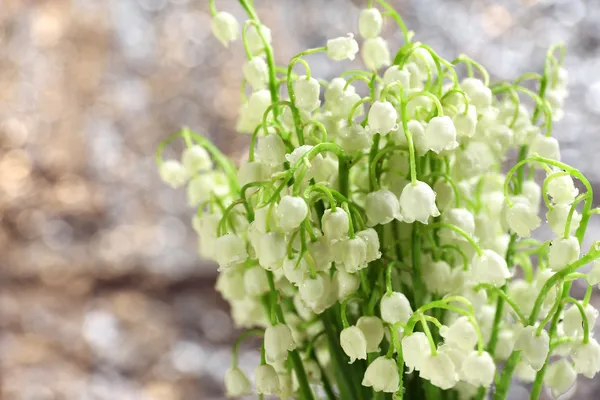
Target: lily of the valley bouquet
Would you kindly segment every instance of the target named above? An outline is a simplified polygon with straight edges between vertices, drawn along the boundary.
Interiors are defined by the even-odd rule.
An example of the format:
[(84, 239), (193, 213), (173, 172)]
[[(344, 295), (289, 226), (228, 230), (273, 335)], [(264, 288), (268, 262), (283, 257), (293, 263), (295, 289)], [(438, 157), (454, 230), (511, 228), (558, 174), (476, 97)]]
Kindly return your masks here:
[[(247, 329), (234, 344), (232, 366), (224, 378), (229, 396), (255, 394), (302, 399), (481, 399), (491, 392), (496, 400), (505, 399), (513, 378), (532, 383), (531, 399), (537, 399), (545, 386), (555, 397), (571, 391), (579, 374), (591, 379), (600, 369), (600, 346), (592, 334), (598, 311), (589, 303), (593, 285), (600, 283), (600, 245), (583, 252), (581, 245), (594, 209), (591, 183), (576, 169), (561, 162), (559, 144), (552, 136), (552, 122), (560, 118), (567, 93), (562, 46), (549, 49), (542, 74), (528, 73), (511, 82), (491, 83), (484, 67), (464, 55), (448, 62), (425, 44), (413, 40), (401, 17), (384, 0), (369, 1), (358, 17), (358, 38), (350, 34), (328, 40), (323, 46), (300, 52), (285, 66), (275, 65), (269, 28), (260, 22), (251, 0), (239, 0), (249, 17), (241, 29), (245, 51), (243, 101), (236, 129), (252, 136), (248, 158), (236, 166), (205, 138), (187, 128), (163, 141), (156, 156), (163, 180), (174, 188), (187, 186), (188, 203), (198, 211), (191, 222), (200, 239), (200, 254), (219, 263), (217, 289), (230, 304), (235, 325)], [(312, 75), (309, 62), (312, 58), (327, 57), (332, 63), (361, 56), (365, 69), (347, 71), (327, 82)], [(254, 386), (236, 361), (240, 341), (254, 335), (263, 337), (260, 363), (252, 373)], [(234, 16), (211, 5), (213, 33), (226, 46), (238, 37), (239, 26)], [(385, 19), (390, 19), (401, 28), (404, 45), (393, 54), (380, 34)], [(543, 243), (529, 236), (541, 223), (541, 201), (547, 208), (545, 219), (555, 236)], [(179, 160), (163, 160), (162, 149), (178, 138), (187, 144)], [(574, 280), (582, 280), (588, 287), (583, 299), (573, 298), (570, 289)], [(505, 168), (509, 158), (518, 159), (512, 168)], [(545, 174), (541, 187), (533, 178)], [(590, 264), (587, 275), (580, 270)]]

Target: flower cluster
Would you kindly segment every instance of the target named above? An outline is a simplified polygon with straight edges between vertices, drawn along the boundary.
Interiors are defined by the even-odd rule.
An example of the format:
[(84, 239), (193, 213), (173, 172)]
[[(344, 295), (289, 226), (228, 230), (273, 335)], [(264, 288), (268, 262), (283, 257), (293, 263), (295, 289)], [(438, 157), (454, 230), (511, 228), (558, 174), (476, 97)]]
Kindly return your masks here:
[[(372, 2), (359, 14), (357, 39), (351, 34), (328, 40), (325, 46), (300, 52), (283, 68), (274, 64), (271, 31), (260, 22), (250, 1), (240, 0), (249, 16), (241, 31), (247, 58), (242, 70), (248, 95), (240, 109), (237, 131), (252, 135), (248, 158), (237, 167), (204, 137), (185, 128), (162, 143), (157, 156), (162, 179), (174, 188), (186, 186), (189, 205), (197, 209), (192, 224), (200, 239), (200, 255), (219, 264), (217, 289), (230, 304), (235, 324), (249, 330), (235, 343), (233, 365), (224, 379), (229, 396), (251, 393), (310, 399), (320, 392), (332, 399), (367, 399), (379, 392), (395, 393), (397, 398), (438, 398), (440, 391), (455, 391), (461, 399), (482, 399), (496, 379), (495, 399), (505, 399), (514, 372), (522, 381), (533, 382), (532, 398), (537, 398), (544, 384), (557, 396), (571, 389), (579, 373), (591, 379), (600, 369), (600, 346), (591, 332), (599, 312), (589, 303), (592, 287), (600, 282), (600, 247), (595, 245), (583, 256), (581, 246), (591, 214), (592, 188), (581, 172), (561, 162), (559, 144), (551, 135), (553, 122), (561, 117), (568, 77), (562, 66), (564, 55), (561, 46), (549, 50), (542, 74), (528, 73), (511, 82), (490, 83), (486, 69), (465, 55), (448, 62), (423, 43), (415, 42), (398, 14), (383, 0)], [(264, 336), (261, 363), (254, 372), (255, 389), (237, 365), (237, 345), (250, 334)], [(306, 59), (319, 53), (335, 62), (360, 56), (366, 69), (352, 69), (328, 81), (315, 78)], [(226, 46), (238, 37), (238, 21), (211, 3), (214, 36)], [(403, 33), (404, 43), (393, 56), (381, 32), (385, 16), (391, 16)], [(540, 225), (541, 201), (547, 206), (546, 221), (557, 237), (546, 243), (529, 237)], [(178, 137), (187, 143), (180, 160), (162, 160), (162, 150)], [(589, 287), (582, 301), (570, 296), (571, 283), (582, 278)], [(514, 153), (519, 159), (506, 174), (502, 173), (507, 156)], [(594, 266), (588, 275), (577, 271), (590, 262)], [(495, 370), (498, 362), (505, 364), (501, 374)], [(542, 186), (533, 178), (545, 174)], [(577, 189), (574, 178), (581, 182), (585, 190)]]

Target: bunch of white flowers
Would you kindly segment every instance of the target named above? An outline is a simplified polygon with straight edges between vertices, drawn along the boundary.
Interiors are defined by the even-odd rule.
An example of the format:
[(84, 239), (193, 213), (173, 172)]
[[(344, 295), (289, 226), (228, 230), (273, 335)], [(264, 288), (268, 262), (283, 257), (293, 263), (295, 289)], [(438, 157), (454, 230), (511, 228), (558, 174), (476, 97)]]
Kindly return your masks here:
[[(550, 48), (542, 74), (526, 74), (512, 82), (490, 83), (486, 69), (465, 55), (448, 62), (424, 44), (413, 41), (401, 18), (384, 0), (370, 1), (357, 20), (361, 46), (352, 34), (328, 40), (325, 46), (300, 52), (285, 67), (275, 65), (270, 30), (259, 21), (251, 1), (239, 0), (249, 16), (241, 31), (247, 60), (242, 69), (245, 81), (253, 91), (241, 107), (237, 130), (252, 135), (248, 158), (237, 167), (204, 137), (186, 129), (166, 139), (156, 153), (162, 179), (174, 188), (187, 185), (188, 203), (198, 211), (191, 222), (200, 239), (200, 255), (219, 263), (218, 291), (229, 301), (236, 326), (249, 329), (235, 343), (232, 366), (225, 379), (227, 392), (234, 397), (252, 392), (252, 384), (237, 364), (237, 346), (248, 334), (264, 336), (261, 363), (254, 372), (255, 393), (290, 398), (368, 399), (379, 398), (377, 392), (395, 393), (395, 399), (436, 399), (449, 390), (459, 399), (482, 399), (495, 380), (494, 399), (505, 400), (514, 372), (521, 380), (533, 382), (531, 399), (538, 398), (544, 384), (557, 396), (571, 389), (579, 373), (590, 379), (600, 370), (600, 347), (591, 330), (599, 313), (589, 302), (593, 285), (600, 284), (600, 245), (583, 254), (581, 246), (592, 213), (592, 186), (579, 171), (561, 162), (558, 142), (551, 137), (553, 121), (559, 118), (567, 92), (562, 47)], [(351, 69), (329, 81), (315, 78), (306, 59), (322, 53), (332, 61), (353, 60), (359, 51), (366, 69)], [(238, 37), (238, 21), (211, 3), (214, 34), (225, 46)], [(393, 54), (381, 34), (384, 17), (391, 17), (400, 27), (405, 43)], [(540, 224), (540, 202), (547, 204), (546, 220), (557, 237), (545, 243), (529, 237)], [(187, 144), (180, 161), (162, 159), (163, 148), (179, 137)], [(586, 281), (588, 289), (582, 301), (571, 296), (569, 287), (577, 278)], [(518, 153), (518, 161), (506, 174), (502, 173), (507, 154)], [(541, 186), (533, 179), (536, 171), (547, 173)], [(579, 272), (580, 267), (595, 263), (589, 275)], [(499, 374), (495, 364), (505, 363)], [(467, 77), (458, 78), (463, 66)]]

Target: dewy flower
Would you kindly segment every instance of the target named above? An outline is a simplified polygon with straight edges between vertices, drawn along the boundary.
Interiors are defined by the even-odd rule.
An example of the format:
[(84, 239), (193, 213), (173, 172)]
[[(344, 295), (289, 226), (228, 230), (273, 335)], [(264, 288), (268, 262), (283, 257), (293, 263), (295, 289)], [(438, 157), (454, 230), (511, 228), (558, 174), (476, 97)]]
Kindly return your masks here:
[(472, 274), (473, 280), (477, 283), (488, 283), (497, 286), (502, 286), (511, 275), (506, 262), (504, 258), (492, 250), (487, 249), (482, 251), (482, 255), (477, 254), (473, 256), (472, 263)]
[(194, 145), (183, 150), (182, 155), (182, 163), (190, 175), (194, 174), (201, 171), (207, 171), (212, 169), (212, 161), (210, 156), (207, 150), (202, 147), (197, 145)]
[(175, 160), (168, 160), (163, 162), (161, 166), (159, 171), (161, 179), (167, 184), (174, 189), (181, 187), (186, 184), (189, 178), (189, 174), (187, 169), (179, 162)]
[[(264, 164), (260, 162), (254, 161), (243, 161), (240, 165), (238, 172), (238, 181), (241, 187), (249, 183), (263, 181), (267, 175), (267, 171)], [(258, 189), (252, 188), (247, 191), (248, 194), (252, 193)]]
[(474, 105), (469, 105), (467, 109), (467, 114), (464, 113), (464, 105), (460, 108), (458, 113), (452, 117), (452, 121), (456, 129), (457, 136), (461, 138), (469, 138), (474, 136), (476, 132), (477, 120), (477, 110)]
[(398, 322), (406, 323), (412, 314), (413, 312), (409, 302), (405, 295), (399, 292), (392, 292), (390, 295), (386, 294), (381, 298), (380, 307), (381, 318), (386, 322), (390, 324), (394, 324)]
[(381, 257), (379, 237), (376, 231), (372, 228), (368, 228), (355, 234), (356, 236), (363, 240), (366, 245), (366, 262), (369, 263), (378, 259)]
[(367, 267), (367, 245), (365, 241), (358, 237), (356, 237), (351, 239), (339, 241), (334, 246), (334, 250), (336, 260), (344, 269), (347, 273), (353, 273)]
[(329, 240), (335, 240), (343, 238), (348, 235), (349, 225), (349, 218), (347, 213), (341, 207), (337, 207), (335, 211), (329, 209), (324, 212), (322, 219), (322, 230), (325, 237)]
[(253, 92), (249, 98), (247, 104), (249, 114), (255, 116), (253, 117), (258, 124), (262, 119), (263, 115), (271, 103), (271, 94), (267, 89), (263, 89)]
[(424, 379), (429, 380), (433, 385), (445, 390), (452, 388), (460, 380), (454, 364), (449, 355), (439, 351), (436, 355), (429, 355), (424, 358), (421, 365), (420, 376)]
[(426, 141), (428, 148), (437, 154), (444, 150), (453, 150), (458, 146), (458, 142), (456, 140), (457, 132), (451, 118), (447, 116), (443, 116), (441, 117), (433, 117), (427, 125), (425, 135)]
[(367, 341), (363, 332), (356, 326), (350, 326), (350, 327), (343, 329), (340, 334), (340, 343), (342, 348), (348, 357), (350, 357), (350, 363), (353, 363), (357, 359), (366, 359), (367, 355)]
[(226, 47), (228, 47), (229, 43), (237, 39), (238, 35), (239, 28), (239, 24), (234, 16), (227, 12), (221, 11), (216, 14), (212, 19), (211, 24), (212, 31), (214, 36)]
[(536, 333), (537, 327), (533, 326), (528, 326), (523, 328), (522, 328), (517, 336), (514, 346), (515, 350), (521, 350), (521, 355), (523, 358), (534, 370), (539, 371), (546, 361), (549, 350), (550, 339), (546, 330), (542, 330), (539, 336)]
[(410, 372), (414, 370), (420, 371), (422, 364), (426, 357), (431, 355), (431, 350), (428, 338), (423, 332), (415, 332), (410, 335), (403, 338), (401, 342), (404, 361)]
[(271, 166), (279, 166), (285, 162), (286, 158), (286, 151), (284, 142), (278, 134), (274, 133), (269, 133), (268, 135), (259, 138), (256, 151), (256, 156), (264, 163)]
[(252, 59), (245, 62), (243, 68), (243, 73), (246, 80), (251, 86), (255, 90), (259, 90), (264, 89), (268, 80), (268, 67), (266, 63), (262, 57), (253, 57)]
[(267, 27), (261, 24), (258, 31), (256, 27), (253, 23), (248, 28), (246, 35), (249, 50), (252, 55), (256, 56), (263, 52), (265, 45), (259, 34), (259, 29), (262, 34), (267, 44), (270, 44), (272, 39), (271, 30)]
[(383, 19), (381, 13), (375, 8), (367, 8), (369, 9), (364, 9), (360, 12), (359, 17), (358, 26), (360, 35), (366, 39), (378, 37), (381, 32), (382, 27), (383, 23)]
[(489, 88), (485, 86), (484, 82), (478, 79), (472, 78), (465, 78), (461, 83), (461, 89), (466, 93), (469, 98), (471, 104), (478, 108), (484, 109), (490, 106), (492, 102), (492, 92)]
[(220, 251), (215, 252), (215, 258), (221, 269), (226, 269), (235, 264), (244, 262), (248, 256), (246, 249), (246, 244), (244, 240), (235, 235), (230, 233), (216, 238), (215, 245)]
[(299, 255), (293, 256), (295, 257), (289, 258), (285, 257), (283, 264), (283, 272), (286, 279), (291, 283), (295, 285), (298, 285), (304, 281), (308, 272), (309, 267), (307, 262), (304, 257), (299, 258)]
[(440, 215), (439, 211), (435, 203), (435, 199), (436, 195), (429, 185), (421, 181), (416, 181), (413, 185), (413, 183), (406, 185), (402, 192), (399, 200), (400, 204), (400, 212), (404, 222), (411, 223), (416, 220), (427, 225), (429, 217), (436, 217)]
[(335, 271), (332, 279), (332, 283), (337, 289), (338, 300), (342, 301), (344, 299), (350, 295), (356, 292), (360, 286), (360, 277), (356, 274), (351, 274), (341, 269)]
[(560, 161), (560, 149), (558, 141), (554, 138), (540, 135), (537, 135), (534, 140), (529, 149), (529, 154), (532, 155), (536, 154), (542, 157), (547, 158), (553, 160)]
[(381, 189), (379, 190), (368, 194), (366, 198), (365, 210), (368, 220), (369, 225), (373, 226), (381, 224), (382, 225), (386, 224), (396, 219), (401, 221), (402, 217), (400, 214), (400, 205), (399, 201), (393, 193), (386, 189)]
[(345, 59), (354, 60), (355, 56), (359, 49), (358, 44), (354, 39), (352, 34), (348, 34), (348, 36), (331, 39), (327, 41), (327, 54), (329, 58), (336, 61), (340, 61)]
[(587, 275), (588, 284), (591, 285), (595, 285), (600, 284), (600, 261), (594, 261), (590, 270)]
[(547, 187), (548, 193), (552, 199), (555, 204), (572, 204), (579, 191), (574, 185), (573, 179), (569, 175), (561, 176), (554, 176), (551, 174), (545, 179), (548, 179), (548, 183)]
[(247, 377), (242, 370), (237, 367), (232, 367), (226, 372), (225, 377), (225, 389), (227, 396), (236, 397), (241, 396), (248, 395), (252, 393), (252, 388), (251, 383)]
[[(584, 333), (583, 322), (579, 308), (574, 305), (565, 310), (563, 320), (563, 328), (566, 335), (573, 337), (582, 337)], [(583, 307), (586, 317), (588, 321), (589, 331), (592, 332), (597, 318), (599, 314), (598, 310), (588, 303), (587, 305)]]
[(463, 380), (475, 386), (481, 386), (488, 387), (493, 383), (496, 367), (494, 361), (488, 352), (484, 352), (480, 355), (477, 351), (472, 351), (464, 360), (462, 365), (461, 376)]
[(288, 356), (288, 351), (293, 351), (296, 347), (290, 328), (283, 323), (268, 327), (265, 331), (264, 338), (264, 343), (266, 358), (269, 363), (286, 360)]
[(320, 91), (320, 86), (317, 80), (311, 77), (308, 80), (306, 76), (301, 76), (293, 83), (296, 100), (296, 106), (301, 109), (309, 112), (314, 110), (320, 106), (320, 101), (319, 97)]
[(278, 375), (274, 368), (270, 365), (258, 365), (255, 370), (255, 374), (256, 390), (258, 394), (274, 395), (278, 394), (280, 390), (280, 386), (279, 379)]
[(467, 317), (462, 316), (457, 319), (448, 327), (444, 326), (440, 329), (440, 335), (444, 337), (445, 343), (453, 347), (466, 351), (472, 350), (477, 342), (477, 334), (474, 327)]
[(375, 70), (385, 66), (389, 66), (391, 64), (389, 48), (388, 47), (387, 41), (380, 37), (366, 39), (361, 50), (362, 60), (369, 69)]
[(423, 279), (428, 290), (434, 293), (441, 294), (445, 294), (449, 292), (449, 282), (451, 278), (451, 268), (449, 264), (442, 260), (427, 263), (422, 272)]
[(517, 233), (520, 237), (525, 238), (531, 236), (531, 231), (535, 229), (539, 226), (541, 221), (533, 207), (532, 207), (527, 200), (522, 201), (518, 200), (508, 207), (506, 214), (506, 221), (513, 232)]
[(577, 376), (577, 374), (570, 362), (564, 358), (549, 365), (544, 378), (544, 385), (551, 389), (554, 398), (558, 398), (569, 390), (575, 383)]
[[(566, 227), (566, 223), (571, 206), (563, 204), (553, 206), (547, 213), (546, 218), (549, 226), (554, 233), (558, 236), (562, 236)], [(576, 211), (574, 211), (571, 221), (570, 226), (570, 230), (569, 234), (574, 235), (580, 223), (582, 216)]]
[(312, 308), (317, 308), (322, 300), (328, 296), (331, 289), (330, 279), (329, 276), (324, 273), (319, 273), (313, 278), (305, 279), (299, 286), (299, 290), (300, 296), (304, 302), (306, 304)]
[(363, 333), (367, 342), (367, 346), (366, 349), (367, 353), (375, 352), (379, 351), (379, 346), (384, 336), (384, 328), (382, 320), (380, 318), (373, 316), (361, 316), (357, 321), (356, 325)]
[(257, 266), (247, 269), (244, 274), (244, 289), (247, 294), (251, 296), (260, 296), (270, 291), (267, 277), (265, 269), (264, 269), (259, 266)]
[[(473, 236), (475, 232), (475, 220), (473, 214), (465, 208), (454, 208), (446, 211), (442, 216), (443, 222), (456, 226), (466, 232), (469, 236)], [(465, 238), (454, 231), (449, 229), (445, 229), (440, 232), (441, 236), (461, 241), (465, 241)]]
[(281, 229), (285, 232), (291, 232), (298, 228), (307, 216), (308, 214), (308, 206), (303, 198), (296, 196), (283, 196), (280, 202), (277, 211), (280, 222)]
[(578, 239), (572, 235), (567, 238), (558, 238), (552, 241), (548, 255), (549, 263), (550, 268), (556, 271), (558, 271), (577, 260), (580, 254), (580, 247)]
[(600, 346), (594, 338), (591, 338), (587, 344), (581, 343), (574, 346), (571, 354), (571, 358), (573, 361), (575, 370), (578, 374), (582, 374), (589, 379), (593, 379), (596, 374), (600, 371)]
[(368, 115), (368, 128), (371, 133), (378, 133), (385, 135), (391, 131), (397, 129), (397, 122), (398, 114), (392, 103), (385, 101), (375, 101), (370, 107)]
[(244, 287), (244, 276), (242, 273), (235, 271), (227, 271), (227, 273), (222, 273), (217, 277), (217, 281), (215, 287), (218, 292), (223, 296), (223, 298), (229, 301), (236, 300), (240, 300), (244, 299), (246, 295)]
[(393, 393), (397, 391), (399, 387), (399, 375), (395, 361), (384, 356), (381, 356), (376, 359), (368, 366), (361, 384), (366, 387), (372, 387), (375, 392), (382, 392)]
[(268, 232), (270, 233), (263, 234), (259, 243), (259, 263), (264, 268), (271, 271), (279, 269), (283, 264), (286, 253), (286, 244), (285, 237), (281, 234), (273, 232)]
[[(383, 79), (384, 84), (389, 84), (395, 82), (399, 82), (403, 88), (410, 88), (410, 73), (404, 69), (400, 69), (397, 65), (393, 65), (388, 68), (384, 74)], [(397, 92), (397, 88), (392, 88), (392, 90)]]

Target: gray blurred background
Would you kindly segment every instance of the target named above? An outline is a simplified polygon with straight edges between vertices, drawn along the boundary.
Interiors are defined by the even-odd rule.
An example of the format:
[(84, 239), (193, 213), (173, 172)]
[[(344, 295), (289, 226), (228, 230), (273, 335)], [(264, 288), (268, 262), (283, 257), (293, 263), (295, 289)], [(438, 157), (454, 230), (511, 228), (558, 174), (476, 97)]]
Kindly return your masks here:
[[(185, 400), (222, 399), (222, 378), (230, 360), (230, 344), (236, 335), (223, 300), (214, 292), (215, 266), (198, 259), (197, 243), (189, 222), (193, 212), (185, 206), (185, 192), (170, 190), (158, 180), (153, 153), (159, 141), (185, 124), (210, 136), (223, 151), (237, 158), (244, 153), (249, 139), (233, 132), (238, 107), (243, 51), (240, 40), (225, 50), (211, 35), (207, 1), (195, 0), (0, 0), (0, 398), (4, 400)], [(599, 133), (600, 113), (600, 2), (596, 0), (391, 0), (421, 41), (426, 42), (448, 60), (463, 52), (482, 62), (496, 79), (512, 79), (526, 71), (540, 71), (547, 47), (560, 39), (567, 44), (571, 95), (564, 120), (555, 127), (555, 135), (562, 143), (564, 160), (579, 167), (597, 186), (600, 181)], [(259, 15), (273, 31), (276, 61), (284, 65), (298, 50), (323, 45), (326, 39), (354, 31), (358, 13), (367, 1), (317, 0), (255, 0)], [(314, 75), (329, 79), (357, 62), (330, 63), (323, 55), (309, 58)], [(218, 9), (230, 11), (243, 22), (242, 8), (234, 1), (216, 0)], [(575, 399), (594, 399), (595, 381), (581, 383)], [(396, 49), (401, 37), (389, 20), (384, 35)], [(245, 348), (241, 365), (253, 366), (259, 360), (252, 346)], [(589, 234), (600, 237), (597, 224)], [(527, 395), (516, 389), (514, 400)]]

